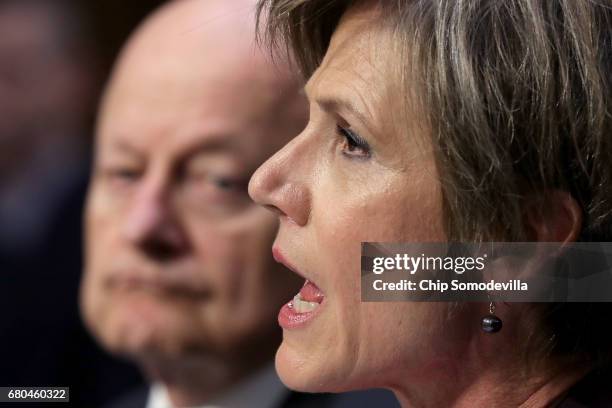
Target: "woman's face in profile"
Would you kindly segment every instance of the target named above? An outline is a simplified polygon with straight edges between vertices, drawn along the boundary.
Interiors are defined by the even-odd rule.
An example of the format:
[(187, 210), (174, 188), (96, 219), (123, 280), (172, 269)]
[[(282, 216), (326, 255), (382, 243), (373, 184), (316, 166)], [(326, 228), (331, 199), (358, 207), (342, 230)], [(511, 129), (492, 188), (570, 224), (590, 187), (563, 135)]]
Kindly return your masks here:
[(399, 83), (394, 83), (387, 66), (393, 63), (386, 34), (371, 25), (378, 18), (374, 9), (349, 10), (335, 32), (324, 61), (308, 82), (306, 92), (310, 102), (310, 121), (304, 131), (264, 164), (253, 176), (250, 186), (251, 196), (261, 204), (275, 207), (280, 214), (280, 227), (274, 246), (275, 257), (312, 283), (305, 286), (298, 297), (283, 307), (278, 318), (285, 334), (276, 359), (277, 372), (290, 388), (308, 391), (339, 391), (353, 388), (389, 385), (397, 376), (411, 373), (390, 371), (401, 366), (416, 373), (425, 382), (428, 370), (457, 351), (438, 323), (446, 312), (445, 304), (436, 303), (362, 303), (360, 297), (360, 245), (361, 241), (426, 242), (446, 240), (442, 224), (442, 195), (431, 146), (426, 132), (418, 129), (418, 115), (405, 115), (401, 109), (405, 105)]

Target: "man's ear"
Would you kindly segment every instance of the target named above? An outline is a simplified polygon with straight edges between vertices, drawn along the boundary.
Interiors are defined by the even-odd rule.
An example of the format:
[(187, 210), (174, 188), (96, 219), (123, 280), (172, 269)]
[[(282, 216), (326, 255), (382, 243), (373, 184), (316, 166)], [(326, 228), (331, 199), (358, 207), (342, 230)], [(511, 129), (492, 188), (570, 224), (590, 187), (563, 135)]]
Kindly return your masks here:
[(528, 236), (529, 241), (550, 242), (559, 242), (563, 243), (574, 242), (578, 239), (582, 228), (583, 217), (581, 208), (577, 202), (570, 193), (560, 190), (550, 190), (541, 195), (527, 197), (524, 215), (524, 221)]

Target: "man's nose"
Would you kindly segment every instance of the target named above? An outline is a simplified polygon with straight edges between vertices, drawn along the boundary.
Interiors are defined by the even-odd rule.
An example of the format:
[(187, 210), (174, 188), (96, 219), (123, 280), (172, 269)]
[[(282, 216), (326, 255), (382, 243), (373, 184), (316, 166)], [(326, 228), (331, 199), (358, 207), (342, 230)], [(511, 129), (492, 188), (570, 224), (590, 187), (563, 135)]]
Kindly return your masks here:
[(134, 196), (123, 226), (124, 238), (151, 256), (158, 258), (171, 258), (183, 252), (187, 246), (187, 240), (180, 222), (171, 205), (169, 192), (160, 182), (148, 181), (142, 184)]
[(306, 225), (310, 216), (311, 198), (308, 186), (309, 172), (307, 168), (308, 164), (307, 146), (299, 135), (256, 170), (249, 183), (249, 194), (255, 202), (301, 226)]

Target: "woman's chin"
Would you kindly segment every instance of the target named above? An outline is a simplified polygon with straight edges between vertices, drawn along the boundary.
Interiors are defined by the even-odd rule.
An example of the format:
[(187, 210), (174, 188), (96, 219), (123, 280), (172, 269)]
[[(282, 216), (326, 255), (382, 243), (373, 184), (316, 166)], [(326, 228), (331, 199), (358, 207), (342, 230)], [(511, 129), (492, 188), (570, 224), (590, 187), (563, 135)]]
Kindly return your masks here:
[(342, 392), (348, 390), (343, 381), (338, 378), (338, 370), (325, 358), (321, 358), (321, 356), (311, 355), (304, 350), (298, 350), (292, 345), (283, 340), (276, 354), (275, 364), (277, 372), (282, 382), (290, 389), (301, 392), (315, 393), (326, 392)]
[(275, 368), (282, 382), (289, 388), (296, 391), (307, 392), (317, 392), (309, 386), (309, 381), (306, 380), (307, 375), (305, 372), (306, 368), (304, 367), (307, 363), (300, 358), (294, 350), (283, 341), (277, 351), (275, 359)]

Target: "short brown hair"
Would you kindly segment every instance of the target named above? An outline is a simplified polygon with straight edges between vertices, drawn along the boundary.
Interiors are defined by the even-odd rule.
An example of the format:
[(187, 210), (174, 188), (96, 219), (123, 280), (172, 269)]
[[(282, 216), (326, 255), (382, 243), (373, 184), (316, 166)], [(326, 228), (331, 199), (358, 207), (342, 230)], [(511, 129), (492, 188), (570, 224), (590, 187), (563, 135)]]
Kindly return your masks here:
[[(397, 54), (410, 82), (402, 84), (406, 90), (416, 85), (426, 115), (441, 176), (447, 234), (451, 240), (466, 241), (500, 240), (506, 241), (527, 240), (523, 220), (526, 198), (556, 190), (568, 191), (582, 208), (583, 222), (579, 241), (612, 241), (612, 108), (610, 104), (612, 65), (612, 0), (606, 0), (379, 0), (371, 2), (380, 9), (382, 23), (393, 30)], [(273, 45), (287, 45), (307, 78), (323, 59), (334, 31), (345, 11), (364, 1), (352, 0), (261, 0), (258, 15), (266, 14), (268, 38)], [(612, 334), (587, 326), (583, 312), (592, 315), (594, 309), (609, 313), (609, 307), (584, 305), (556, 305), (541, 308), (556, 338), (556, 351), (571, 353), (583, 351), (599, 361), (602, 350), (609, 355)]]

